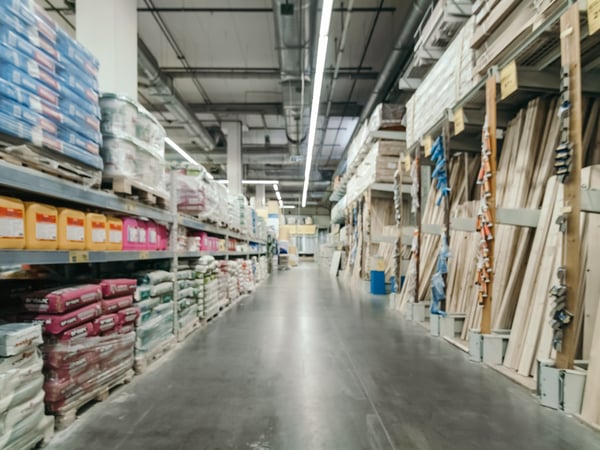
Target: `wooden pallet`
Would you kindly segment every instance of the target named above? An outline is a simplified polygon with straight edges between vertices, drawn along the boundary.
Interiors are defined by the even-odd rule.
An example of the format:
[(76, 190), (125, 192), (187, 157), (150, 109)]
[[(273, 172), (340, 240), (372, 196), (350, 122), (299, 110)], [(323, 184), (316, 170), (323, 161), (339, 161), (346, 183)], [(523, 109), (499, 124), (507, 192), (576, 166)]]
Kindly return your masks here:
[(143, 202), (163, 209), (167, 209), (169, 205), (169, 197), (168, 193), (156, 190), (134, 179), (122, 176), (118, 176), (111, 179), (102, 179), (102, 186), (117, 194), (133, 197)]
[(93, 402), (99, 402), (106, 401), (109, 397), (111, 391), (118, 386), (130, 383), (134, 375), (134, 370), (127, 370), (126, 372), (113, 379), (108, 383), (88, 393), (80, 399), (74, 404), (69, 406), (65, 409), (55, 412), (55, 426), (56, 430), (61, 430), (66, 428), (72, 424), (77, 418), (78, 414), (82, 409), (85, 406)]
[(191, 322), (184, 327), (180, 328), (178, 331), (178, 342), (181, 342), (188, 338), (195, 330), (199, 329), (201, 324), (200, 319), (197, 318)]
[(0, 147), (0, 159), (14, 165), (30, 168), (40, 172), (66, 180), (91, 188), (99, 188), (101, 181), (101, 171), (80, 165), (73, 162), (61, 161), (58, 154), (53, 155), (49, 154), (49, 151), (26, 145), (20, 145), (18, 146)]
[(159, 344), (158, 346), (142, 355), (136, 355), (134, 361), (134, 370), (137, 375), (143, 374), (145, 372), (150, 368), (153, 363), (159, 359), (172, 350), (176, 342), (175, 336), (171, 336), (166, 340)]

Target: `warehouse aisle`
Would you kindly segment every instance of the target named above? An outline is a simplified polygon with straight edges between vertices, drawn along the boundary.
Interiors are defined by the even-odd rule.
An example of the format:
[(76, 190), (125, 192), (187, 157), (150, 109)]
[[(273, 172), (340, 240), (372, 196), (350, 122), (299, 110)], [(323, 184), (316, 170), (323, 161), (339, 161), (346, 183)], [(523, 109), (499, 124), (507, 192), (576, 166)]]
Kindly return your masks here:
[(387, 300), (348, 291), (311, 263), (271, 277), (258, 290), (205, 329), (195, 334), (163, 363), (82, 415), (79, 421), (54, 439), (49, 449), (250, 449), (254, 450), (383, 449), (600, 449), (600, 435), (558, 412), (542, 408), (531, 394), (489, 369), (469, 362), (466, 355), (439, 339), (430, 338), (421, 326), (406, 322), (387, 309)]

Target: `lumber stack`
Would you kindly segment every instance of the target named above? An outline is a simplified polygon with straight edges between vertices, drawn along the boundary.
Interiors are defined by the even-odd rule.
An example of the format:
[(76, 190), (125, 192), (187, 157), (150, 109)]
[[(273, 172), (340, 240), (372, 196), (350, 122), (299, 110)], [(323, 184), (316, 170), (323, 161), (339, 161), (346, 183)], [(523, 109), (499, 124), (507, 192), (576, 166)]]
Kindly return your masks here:
[[(474, 29), (471, 40), (471, 45), (475, 52), (475, 73), (484, 76), (490, 67), (501, 62), (506, 55), (524, 41), (531, 32), (541, 23), (555, 12), (564, 2), (557, 0), (494, 0), (486, 2), (478, 1), (474, 7)], [(556, 35), (550, 38), (557, 39)]]
[[(562, 237), (555, 222), (561, 214), (563, 186), (552, 177), (548, 183), (539, 223), (528, 260), (523, 283), (517, 305), (504, 365), (515, 370), (522, 376), (536, 376), (536, 360), (553, 358), (555, 354), (552, 348), (552, 331), (549, 319), (551, 300), (548, 294), (549, 289), (556, 281), (555, 277), (556, 269), (561, 263), (561, 253)], [(589, 246), (597, 237), (588, 232), (591, 223), (597, 224), (597, 219), (586, 213), (582, 213), (580, 230), (582, 238), (581, 265), (582, 269), (579, 282), (582, 303), (584, 298), (595, 298), (595, 304), (600, 293), (597, 283), (587, 287), (585, 273), (594, 268), (594, 259), (588, 259)], [(600, 188), (600, 166), (592, 166), (582, 170), (582, 184), (594, 189)], [(596, 329), (599, 324), (589, 317), (584, 321), (583, 326), (590, 329)], [(591, 342), (590, 360), (594, 359), (593, 354), (597, 350)], [(596, 378), (590, 385), (590, 389), (595, 389)], [(588, 380), (594, 379), (588, 374)], [(591, 366), (596, 367), (597, 362)]]
[[(474, 185), (464, 182), (464, 180), (474, 180), (479, 166), (480, 155), (459, 154), (449, 160), (449, 177), (451, 213), (461, 204), (473, 197)], [(430, 234), (422, 233), (421, 246), (419, 250), (419, 256), (421, 261), (420, 268), (418, 300), (423, 301), (430, 297), (430, 281), (434, 272), (440, 245), (440, 236), (436, 234)], [(440, 193), (432, 186), (428, 194), (427, 200), (424, 205), (422, 224), (444, 225), (444, 207), (435, 205)], [(408, 301), (413, 282), (409, 276), (397, 300), (396, 308), (402, 310)], [(450, 265), (454, 264), (451, 259)]]

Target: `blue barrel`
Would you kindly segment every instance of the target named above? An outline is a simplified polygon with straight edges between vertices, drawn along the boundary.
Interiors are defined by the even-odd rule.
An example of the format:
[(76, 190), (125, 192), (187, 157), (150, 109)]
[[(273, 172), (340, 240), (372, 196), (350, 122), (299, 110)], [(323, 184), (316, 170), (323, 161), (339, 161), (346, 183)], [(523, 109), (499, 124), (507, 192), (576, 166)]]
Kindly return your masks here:
[(382, 295), (386, 294), (385, 273), (384, 271), (371, 271), (370, 274), (371, 281), (370, 290), (371, 294)]

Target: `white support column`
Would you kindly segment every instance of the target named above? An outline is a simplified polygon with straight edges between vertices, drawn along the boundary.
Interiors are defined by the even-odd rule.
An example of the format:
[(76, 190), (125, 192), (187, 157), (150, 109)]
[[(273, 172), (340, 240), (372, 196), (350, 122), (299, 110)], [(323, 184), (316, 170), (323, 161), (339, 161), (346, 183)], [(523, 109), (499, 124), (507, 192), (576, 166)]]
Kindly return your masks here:
[(77, 39), (93, 53), (100, 60), (99, 83), (101, 92), (107, 92), (123, 94), (137, 101), (137, 33), (138, 29), (137, 16), (137, 0), (77, 0), (76, 21)]
[(256, 196), (255, 194), (256, 202), (256, 207), (259, 208), (263, 208), (266, 206), (265, 189), (266, 185), (262, 185), (258, 184), (260, 185), (256, 185)]
[(222, 122), (222, 128), (227, 138), (227, 172), (228, 186), (230, 193), (237, 195), (243, 193), (242, 186), (242, 180), (243, 176), (242, 167), (242, 156), (241, 152), (242, 146), (242, 129), (241, 124), (238, 120), (237, 122)]

